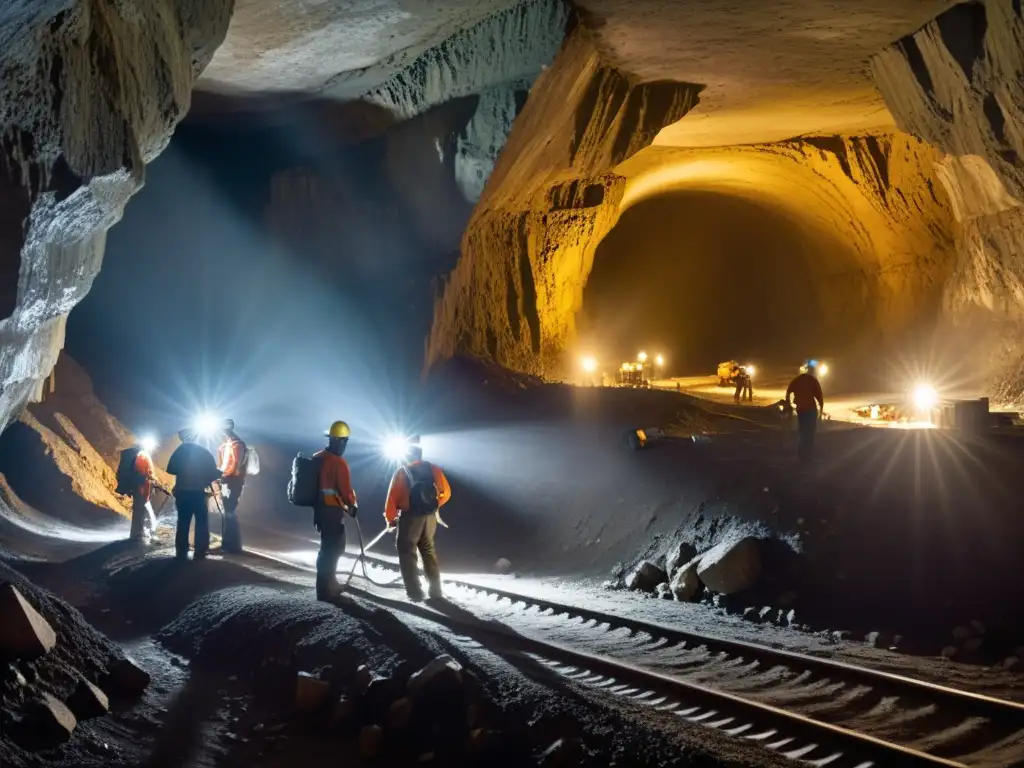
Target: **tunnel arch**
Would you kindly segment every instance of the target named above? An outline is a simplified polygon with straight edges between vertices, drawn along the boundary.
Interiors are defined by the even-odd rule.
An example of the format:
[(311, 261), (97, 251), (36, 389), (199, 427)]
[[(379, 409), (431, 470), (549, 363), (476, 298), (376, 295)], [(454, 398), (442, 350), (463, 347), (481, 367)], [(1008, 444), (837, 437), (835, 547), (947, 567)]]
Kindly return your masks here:
[(716, 187), (688, 186), (658, 192), (630, 204), (595, 250), (594, 265), (583, 291), (583, 308), (577, 321), (580, 344), (616, 361), (629, 358), (641, 347), (666, 352), (676, 371), (710, 370), (718, 360), (734, 358), (771, 361), (818, 355), (832, 356), (842, 348), (846, 329), (871, 324), (873, 304), (869, 283), (858, 263), (858, 254), (834, 232), (807, 221), (770, 197), (733, 194)]
[[(800, 264), (802, 285), (784, 283), (769, 271), (763, 274), (773, 290), (789, 294), (781, 306), (802, 301), (801, 293), (816, 297), (806, 313), (814, 333), (805, 329), (793, 339), (794, 345), (826, 346), (828, 354), (855, 354), (934, 320), (940, 310), (942, 289), (953, 265), (954, 220), (948, 198), (935, 178), (934, 164), (941, 154), (909, 137), (898, 136), (821, 138), (780, 144), (695, 151), (656, 146), (645, 149), (615, 169), (628, 180), (617, 209), (617, 220), (595, 247), (593, 261), (584, 278), (575, 328), (579, 345), (592, 346), (600, 335), (587, 301), (596, 293), (590, 282), (610, 268), (600, 260), (624, 249), (618, 231), (641, 218), (644, 208), (664, 207), (667, 200), (687, 201), (718, 200), (718, 208), (732, 206), (742, 229), (744, 217), (757, 219), (760, 227), (771, 226), (771, 217), (777, 219), (776, 236), (785, 236), (802, 255), (802, 262), (790, 260), (789, 269)], [(788, 333), (799, 321), (790, 314), (773, 330)], [(713, 223), (689, 221), (691, 226), (706, 229)], [(777, 351), (789, 354), (796, 350), (779, 343)], [(771, 247), (775, 259), (785, 259), (786, 253)], [(667, 221), (665, 227), (676, 228), (680, 221)], [(773, 328), (758, 327), (761, 336)], [(674, 215), (686, 218), (684, 209)], [(704, 257), (714, 256), (706, 247)]]

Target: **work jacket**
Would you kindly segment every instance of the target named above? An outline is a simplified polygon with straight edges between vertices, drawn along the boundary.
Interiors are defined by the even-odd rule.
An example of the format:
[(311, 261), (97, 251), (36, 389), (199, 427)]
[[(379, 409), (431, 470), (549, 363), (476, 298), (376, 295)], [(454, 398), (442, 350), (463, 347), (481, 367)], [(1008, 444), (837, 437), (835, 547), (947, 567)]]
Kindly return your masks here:
[[(410, 490), (409, 475), (407, 469), (425, 463), (421, 461), (416, 461), (398, 468), (393, 476), (389, 488), (385, 508), (384, 516), (389, 525), (393, 524), (402, 511), (407, 510), (410, 505), (409, 494)], [(450, 485), (443, 471), (435, 464), (431, 464), (432, 473), (437, 490), (439, 507), (444, 505), (451, 497)]]
[(167, 469), (168, 473), (177, 476), (174, 491), (176, 495), (180, 492), (203, 491), (212, 483), (220, 478), (221, 474), (212, 453), (202, 446), (196, 443), (182, 443), (174, 452), (169, 459)]
[(350, 469), (347, 462), (344, 458), (324, 449), (316, 453), (313, 457), (319, 461), (319, 492), (317, 506), (345, 509), (356, 504), (357, 500), (355, 492), (352, 486)]
[(246, 444), (233, 434), (219, 446), (217, 458), (218, 468), (225, 479), (244, 479), (246, 472), (245, 462)]
[(820, 383), (815, 377), (806, 372), (797, 376), (789, 385), (786, 395), (787, 402), (792, 394), (797, 413), (814, 412), (817, 408), (817, 403), (823, 404), (823, 395)]
[(146, 451), (140, 450), (137, 454), (134, 463), (134, 470), (142, 480), (137, 490), (136, 498), (144, 502), (148, 502), (151, 497), (153, 477), (153, 467), (152, 460)]

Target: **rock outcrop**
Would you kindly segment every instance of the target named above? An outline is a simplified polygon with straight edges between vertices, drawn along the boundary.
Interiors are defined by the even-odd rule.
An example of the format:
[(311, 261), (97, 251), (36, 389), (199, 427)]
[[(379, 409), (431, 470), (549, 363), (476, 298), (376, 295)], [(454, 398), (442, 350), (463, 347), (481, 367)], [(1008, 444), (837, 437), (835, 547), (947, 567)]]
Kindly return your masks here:
[(457, 181), (469, 201), (477, 200), (511, 129), (517, 111), (533, 81), (555, 56), (563, 42), (569, 17), (569, 6), (561, 0), (526, 0), (511, 8), (491, 16), (472, 27), (461, 31), (420, 55), (414, 62), (365, 95), (364, 100), (384, 108), (398, 120), (405, 121), (452, 99), (476, 95), (478, 102), (472, 120), (459, 136), (455, 171)]
[(29, 399), (39, 396), (41, 383), (53, 367), (63, 343), (66, 315), (88, 290), (101, 264), (107, 229), (120, 217), (125, 202), (142, 185), (145, 165), (165, 147), (176, 123), (188, 109), (192, 85), (225, 35), (233, 6), (232, 0), (155, 0), (142, 6), (79, 0), (61, 4), (21, 3), (5, 8), (0, 34), (0, 68), (6, 73), (0, 86), (0, 136), (0, 193), (4, 200), (0, 230), (0, 428), (6, 426)]
[(582, 26), (575, 27), (550, 68), (538, 78), (515, 124), (463, 237), (460, 260), (435, 307), (435, 318), (427, 346), (427, 366), (452, 356), (457, 351), (487, 357), (514, 369), (540, 373), (552, 365), (572, 331), (597, 243), (615, 222), (626, 179), (612, 172), (614, 167), (651, 143), (661, 128), (679, 119), (696, 104), (700, 86), (666, 81), (640, 83), (605, 63), (592, 35)]
[[(962, 227), (957, 246), (957, 263), (945, 290), (945, 309), (950, 321), (968, 330), (974, 348), (988, 350), (989, 376), (997, 382), (1001, 399), (1020, 400), (1024, 395), (1024, 351), (1019, 341), (1024, 320), (1024, 217), (1019, 206), (1024, 197), (1024, 89), (1021, 78), (1024, 67), (1024, 15), (1018, 0), (988, 0), (957, 4), (914, 33), (898, 41), (871, 59), (871, 73), (899, 127), (939, 148), (950, 156), (940, 164), (940, 174)], [(991, 334), (989, 343), (979, 343), (982, 334)]]
[[(52, 378), (47, 381), (40, 401), (31, 405), (0, 436), (0, 506), (7, 506), (0, 521), (0, 531), (9, 525), (37, 535), (59, 535), (49, 525), (59, 521), (86, 528), (105, 528), (130, 515), (130, 501), (116, 494), (116, 470), (120, 451), (134, 443), (137, 438), (105, 409), (94, 393), (90, 377), (65, 353), (61, 353)], [(165, 488), (174, 484), (163, 469), (155, 468), (158, 480)]]

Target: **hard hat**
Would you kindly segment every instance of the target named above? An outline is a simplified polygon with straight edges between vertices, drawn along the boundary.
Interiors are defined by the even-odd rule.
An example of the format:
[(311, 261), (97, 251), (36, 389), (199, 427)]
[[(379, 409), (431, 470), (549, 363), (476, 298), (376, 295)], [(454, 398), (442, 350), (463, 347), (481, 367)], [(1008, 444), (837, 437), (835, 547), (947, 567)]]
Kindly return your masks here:
[(326, 435), (332, 438), (349, 438), (351, 434), (350, 426), (344, 421), (339, 420), (332, 423)]
[(197, 434), (194, 430), (187, 428), (178, 431), (179, 439), (183, 442), (195, 442), (197, 439)]
[(229, 431), (233, 431), (235, 427), (235, 423), (232, 418), (228, 418), (224, 420), (223, 428)]

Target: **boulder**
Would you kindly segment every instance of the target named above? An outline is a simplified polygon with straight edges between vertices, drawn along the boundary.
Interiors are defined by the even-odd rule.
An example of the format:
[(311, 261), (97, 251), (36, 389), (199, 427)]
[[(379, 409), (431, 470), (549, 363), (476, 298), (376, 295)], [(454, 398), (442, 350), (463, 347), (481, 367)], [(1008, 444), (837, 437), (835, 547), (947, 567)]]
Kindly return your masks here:
[(394, 702), (401, 697), (403, 692), (401, 684), (393, 678), (387, 677), (377, 677), (370, 684), (363, 695), (360, 707), (364, 712), (367, 720), (382, 723), (388, 719), (390, 710)]
[(695, 559), (698, 553), (696, 548), (693, 544), (684, 541), (679, 543), (666, 554), (666, 572), (671, 578), (677, 569)]
[(697, 574), (701, 581), (712, 591), (724, 595), (739, 593), (752, 587), (757, 581), (761, 572), (761, 562), (758, 541), (750, 536), (737, 540), (724, 541), (709, 550), (701, 556), (697, 569)]
[(329, 683), (307, 672), (299, 672), (296, 677), (295, 700), (295, 709), (301, 712), (311, 712), (317, 710), (326, 703), (330, 688)]
[(665, 582), (657, 585), (655, 592), (658, 597), (662, 599), (667, 599), (671, 600), (673, 596), (669, 583)]
[(46, 654), (56, 645), (56, 634), (45, 618), (31, 605), (25, 599), (12, 583), (4, 582), (0, 587), (0, 654), (15, 658), (37, 658)]
[(109, 712), (109, 700), (104, 692), (87, 680), (81, 679), (76, 688), (66, 702), (67, 706), (79, 721), (104, 716)]
[(692, 560), (676, 570), (670, 585), (672, 593), (678, 601), (685, 602), (692, 601), (696, 596), (700, 587), (700, 580), (698, 576), (698, 560)]
[(377, 757), (380, 753), (383, 746), (384, 738), (384, 733), (382, 727), (372, 724), (363, 727), (359, 735), (359, 752), (361, 757), (367, 760), (371, 760)]
[(346, 696), (341, 696), (335, 704), (332, 710), (329, 721), (333, 727), (344, 727), (353, 722), (357, 709), (354, 701)]
[(508, 574), (511, 570), (512, 564), (507, 558), (499, 558), (494, 565), (494, 571), (499, 574)]
[(72, 711), (60, 701), (51, 695), (44, 693), (41, 698), (32, 709), (26, 724), (31, 732), (31, 739), (35, 747), (41, 749), (51, 748), (69, 741), (77, 725), (77, 721)]
[(355, 672), (352, 685), (353, 690), (360, 695), (367, 690), (374, 678), (371, 670), (365, 665), (360, 665)]
[(131, 658), (126, 656), (115, 663), (100, 682), (102, 689), (109, 692), (121, 694), (125, 696), (137, 696), (142, 694), (150, 684), (152, 678), (140, 665)]
[(394, 731), (402, 731), (408, 728), (411, 720), (412, 706), (412, 701), (407, 697), (403, 697), (394, 701), (390, 707), (388, 721), (389, 728)]
[(631, 590), (637, 590), (647, 592), (652, 592), (656, 589), (657, 585), (668, 580), (666, 572), (650, 561), (644, 561), (626, 578), (626, 587)]
[(444, 654), (437, 657), (410, 677), (407, 688), (409, 695), (414, 698), (424, 695), (436, 689), (453, 687), (457, 688), (462, 686), (462, 666), (449, 655)]

